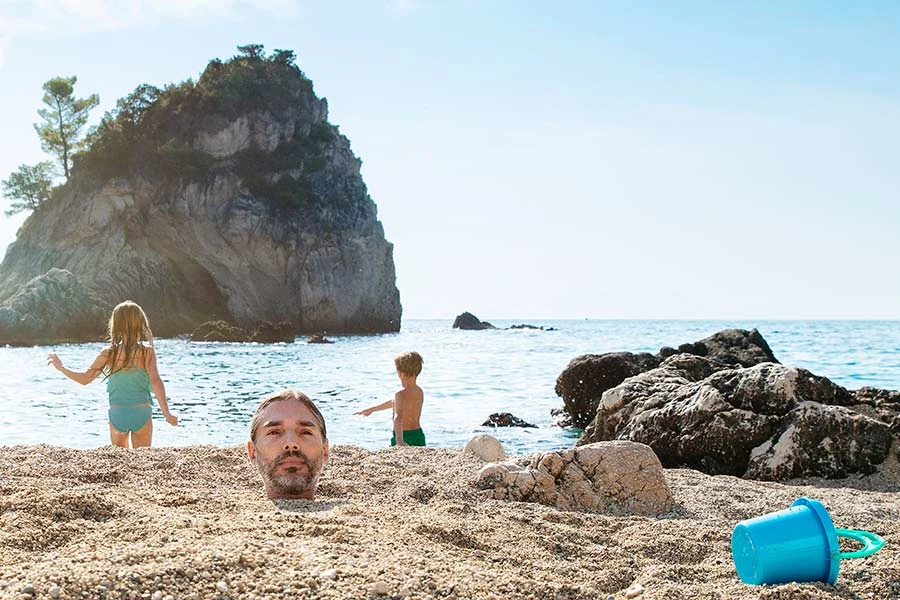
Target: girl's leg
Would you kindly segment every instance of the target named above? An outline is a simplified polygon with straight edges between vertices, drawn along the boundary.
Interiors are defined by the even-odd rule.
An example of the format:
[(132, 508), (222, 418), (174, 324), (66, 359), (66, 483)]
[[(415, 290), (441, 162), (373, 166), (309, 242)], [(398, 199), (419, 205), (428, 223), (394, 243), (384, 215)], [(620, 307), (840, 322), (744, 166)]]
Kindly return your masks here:
[(138, 430), (131, 433), (132, 448), (145, 447), (151, 447), (153, 429), (152, 419), (148, 419), (147, 423)]
[(118, 431), (110, 422), (109, 427), (111, 444), (119, 447), (128, 448), (128, 439), (129, 435), (128, 432), (124, 432)]

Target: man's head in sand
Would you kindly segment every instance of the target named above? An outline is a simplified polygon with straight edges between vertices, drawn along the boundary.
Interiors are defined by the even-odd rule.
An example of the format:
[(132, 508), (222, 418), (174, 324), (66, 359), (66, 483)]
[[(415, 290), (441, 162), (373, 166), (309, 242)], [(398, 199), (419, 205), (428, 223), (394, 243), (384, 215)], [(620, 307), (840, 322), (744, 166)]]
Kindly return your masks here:
[(247, 445), (249, 459), (256, 465), (263, 480), (267, 496), (271, 499), (314, 498), (317, 480), (329, 455), (329, 447), (324, 419), (314, 403), (304, 393), (291, 390), (284, 390), (266, 397), (256, 410), (250, 426), (250, 440)]

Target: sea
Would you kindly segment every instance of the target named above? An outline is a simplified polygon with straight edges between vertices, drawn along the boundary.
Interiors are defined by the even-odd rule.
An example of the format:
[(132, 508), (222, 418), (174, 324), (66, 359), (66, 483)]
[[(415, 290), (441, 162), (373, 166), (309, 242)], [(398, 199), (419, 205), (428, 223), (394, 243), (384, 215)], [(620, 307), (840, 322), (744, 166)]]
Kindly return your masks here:
[[(490, 320), (498, 329), (477, 331), (452, 329), (452, 319), (404, 320), (399, 334), (328, 336), (333, 344), (310, 344), (301, 336), (293, 343), (271, 344), (239, 343), (193, 343), (184, 338), (154, 340), (171, 410), (181, 418), (177, 428), (165, 424), (155, 406), (153, 446), (211, 445), (225, 447), (246, 443), (249, 421), (257, 405), (266, 394), (285, 388), (299, 389), (313, 398), (326, 418), (330, 443), (355, 445), (372, 450), (388, 447), (392, 427), (390, 410), (364, 417), (352, 413), (391, 398), (400, 385), (392, 361), (399, 352), (417, 350), (425, 360), (419, 383), (426, 395), (421, 421), (431, 447), (462, 447), (475, 433), (489, 433), (500, 440), (508, 454), (522, 454), (571, 447), (581, 432), (557, 426), (551, 411), (563, 405), (554, 390), (556, 379), (572, 359), (583, 354), (624, 351), (657, 353), (660, 348), (699, 340), (727, 328), (758, 329), (781, 364), (803, 368), (852, 390), (865, 386), (900, 389), (900, 321), (828, 320), (805, 321), (611, 320)], [(71, 381), (47, 364), (47, 354), (56, 352), (70, 369), (84, 371), (104, 345), (100, 342), (30, 347), (0, 347), (0, 445), (49, 444), (73, 448), (93, 448), (109, 445), (106, 389), (100, 378), (85, 387)], [(533, 428), (497, 428), (483, 425), (491, 413), (507, 412), (537, 426)], [(542, 329), (511, 329), (515, 324), (528, 324)]]

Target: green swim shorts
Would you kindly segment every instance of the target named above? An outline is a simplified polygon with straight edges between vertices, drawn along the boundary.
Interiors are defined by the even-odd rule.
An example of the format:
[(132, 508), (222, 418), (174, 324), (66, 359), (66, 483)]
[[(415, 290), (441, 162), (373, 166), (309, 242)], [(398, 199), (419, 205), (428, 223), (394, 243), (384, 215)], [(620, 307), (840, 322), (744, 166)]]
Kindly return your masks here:
[[(403, 430), (403, 441), (410, 446), (426, 446), (426, 440), (424, 432), (420, 427), (419, 429), (409, 430)], [(392, 434), (390, 445), (395, 447), (396, 443), (396, 436)]]

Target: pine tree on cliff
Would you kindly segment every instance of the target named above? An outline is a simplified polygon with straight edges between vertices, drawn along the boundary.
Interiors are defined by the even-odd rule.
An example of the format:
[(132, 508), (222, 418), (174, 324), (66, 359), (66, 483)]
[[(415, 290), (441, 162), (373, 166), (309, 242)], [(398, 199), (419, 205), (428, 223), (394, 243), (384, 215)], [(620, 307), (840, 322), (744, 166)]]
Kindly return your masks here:
[(73, 94), (77, 78), (74, 76), (70, 78), (57, 77), (44, 83), (43, 88), (45, 93), (42, 100), (48, 106), (37, 111), (44, 123), (33, 124), (40, 138), (42, 148), (45, 152), (56, 155), (62, 167), (67, 182), (69, 180), (71, 156), (79, 146), (79, 135), (87, 121), (90, 110), (99, 105), (99, 96), (95, 94), (83, 99), (75, 98)]
[(52, 181), (53, 165), (48, 162), (41, 162), (35, 165), (20, 165), (18, 169), (10, 175), (8, 179), (0, 182), (0, 188), (4, 197), (10, 200), (10, 208), (4, 211), (5, 216), (11, 216), (25, 210), (36, 211), (45, 200), (49, 199), (52, 189)]

